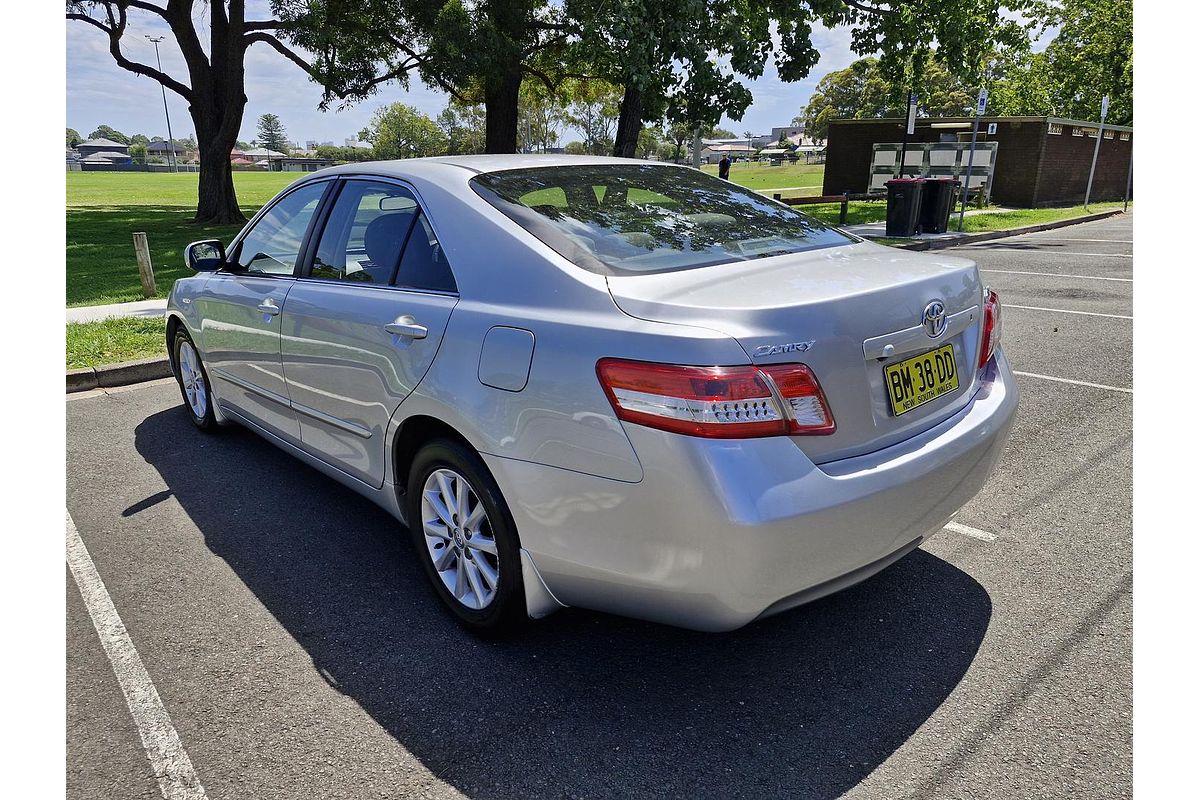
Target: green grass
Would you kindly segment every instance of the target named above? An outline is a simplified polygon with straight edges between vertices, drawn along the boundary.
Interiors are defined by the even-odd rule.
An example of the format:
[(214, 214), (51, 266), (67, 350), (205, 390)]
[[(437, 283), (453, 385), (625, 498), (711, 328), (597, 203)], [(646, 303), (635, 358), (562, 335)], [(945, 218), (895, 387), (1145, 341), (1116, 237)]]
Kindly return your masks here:
[[(976, 233), (1012, 229), (1122, 208), (1122, 202), (1092, 203), (1087, 210), (1080, 206), (1034, 209), (1020, 209), (1004, 212), (982, 213), (964, 216), (963, 233)], [(850, 202), (846, 224), (853, 225), (880, 222), (886, 220), (886, 201), (872, 201)], [(822, 204), (807, 206), (798, 206), (797, 209), (830, 224), (839, 224), (840, 204)], [(957, 211), (950, 219), (950, 232), (958, 232)], [(892, 244), (909, 241), (904, 239), (889, 239), (882, 243)]]
[[(1092, 203), (1086, 210), (1082, 205), (1058, 208), (1020, 209), (1002, 213), (984, 213), (965, 216), (963, 232), (984, 232), (1022, 227), (1108, 211), (1121, 209), (1124, 204), (1119, 202)], [(958, 231), (957, 217), (952, 215), (950, 231)]]
[[(753, 190), (767, 190), (784, 188), (801, 187), (797, 191), (783, 192), (783, 196), (811, 196), (820, 194), (825, 169), (824, 164), (807, 165), (803, 164), (782, 164), (778, 166), (771, 166), (760, 163), (749, 163), (739, 162), (731, 165), (730, 181)], [(711, 174), (717, 174), (717, 165), (704, 165), (700, 169)]]
[(82, 323), (71, 323), (66, 325), (66, 369), (90, 367), (165, 355), (165, 318), (121, 318)]
[[(70, 172), (66, 175), (66, 249), (67, 305), (88, 305), (143, 300), (131, 233), (141, 230), (147, 233), (159, 296), (166, 296), (175, 280), (191, 273), (182, 262), (182, 249), (191, 241), (215, 237), (228, 242), (242, 226), (198, 226), (191, 222), (195, 209), (198, 174)], [(294, 173), (243, 172), (233, 174), (239, 201), (247, 218), (298, 175)]]

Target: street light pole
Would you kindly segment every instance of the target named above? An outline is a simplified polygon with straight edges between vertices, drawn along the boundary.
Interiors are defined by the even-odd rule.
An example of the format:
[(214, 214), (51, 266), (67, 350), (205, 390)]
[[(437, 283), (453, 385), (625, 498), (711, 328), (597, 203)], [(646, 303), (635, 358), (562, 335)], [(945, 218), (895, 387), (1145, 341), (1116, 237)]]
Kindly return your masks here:
[[(169, 113), (165, 92), (165, 85), (160, 83), (160, 88), (162, 91), (162, 97), (168, 133), (168, 161), (172, 172), (177, 172), (177, 165), (174, 142), (170, 124)], [(156, 61), (159, 72), (162, 73), (161, 60), (159, 54), (159, 43), (165, 40), (165, 36), (153, 37), (147, 35), (144, 37), (154, 44), (156, 55)]]

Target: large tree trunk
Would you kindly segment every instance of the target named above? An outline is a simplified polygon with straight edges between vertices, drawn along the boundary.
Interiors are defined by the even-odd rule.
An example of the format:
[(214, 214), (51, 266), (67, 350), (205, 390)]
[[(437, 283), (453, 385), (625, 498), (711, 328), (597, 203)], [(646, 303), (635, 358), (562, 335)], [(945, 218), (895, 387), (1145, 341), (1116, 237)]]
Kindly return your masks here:
[(223, 142), (202, 138), (198, 140), (200, 153), (199, 185), (197, 211), (193, 222), (200, 224), (232, 224), (243, 223), (247, 220), (240, 210), (233, 181), (230, 155), (234, 142)]
[(643, 92), (632, 84), (626, 84), (620, 110), (614, 146), (613, 155), (618, 157), (633, 158), (637, 155), (636, 151), (639, 137), (642, 129)]
[(518, 103), (522, 76), (519, 64), (513, 64), (502, 75), (489, 82), (485, 88), (485, 154), (507, 154), (516, 152), (518, 116)]
[(200, 170), (197, 211), (193, 221), (199, 224), (235, 224), (245, 222), (245, 217), (240, 210), (233, 181), (230, 155), (240, 130), (246, 101), (240, 70), (224, 82), (213, 81), (210, 91), (197, 93), (189, 109), (194, 123), (199, 147)]

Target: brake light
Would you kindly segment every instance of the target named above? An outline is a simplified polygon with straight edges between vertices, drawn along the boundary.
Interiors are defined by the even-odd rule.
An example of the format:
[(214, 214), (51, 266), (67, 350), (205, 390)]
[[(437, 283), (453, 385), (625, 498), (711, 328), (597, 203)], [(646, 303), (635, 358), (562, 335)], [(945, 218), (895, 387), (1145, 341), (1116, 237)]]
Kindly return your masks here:
[(704, 367), (660, 364), (616, 359), (602, 359), (597, 364), (597, 375), (619, 419), (675, 433), (712, 438), (747, 438), (786, 435), (819, 435), (833, 433), (836, 426), (820, 386), (807, 366), (796, 364), (764, 366)]
[(994, 354), (1000, 342), (1002, 329), (1001, 312), (1001, 305), (997, 293), (989, 288), (985, 290), (985, 298), (981, 341), (982, 343), (978, 367), (981, 369), (986, 366)]

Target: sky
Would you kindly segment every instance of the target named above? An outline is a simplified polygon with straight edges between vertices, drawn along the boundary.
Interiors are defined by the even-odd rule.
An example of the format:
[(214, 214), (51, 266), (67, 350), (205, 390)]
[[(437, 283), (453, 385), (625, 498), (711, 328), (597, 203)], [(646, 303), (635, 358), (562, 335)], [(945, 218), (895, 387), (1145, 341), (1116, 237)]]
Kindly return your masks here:
[[(445, 107), (448, 98), (443, 92), (425, 87), (415, 75), (408, 90), (394, 84), (384, 86), (375, 96), (339, 111), (335, 101), (325, 113), (318, 108), (322, 92), (301, 70), (266, 45), (256, 44), (247, 51), (246, 76), (247, 103), (240, 140), (249, 141), (256, 136), (256, 121), (263, 112), (279, 115), (292, 141), (332, 141), (339, 145), (365, 127), (378, 106), (402, 101), (433, 117)], [(129, 135), (166, 136), (160, 85), (150, 78), (139, 76), (118, 67), (109, 53), (106, 34), (83, 22), (66, 22), (67, 125), (86, 137), (102, 123)], [(785, 126), (804, 109), (819, 79), (827, 73), (847, 66), (856, 58), (849, 48), (849, 28), (827, 29), (815, 26), (812, 39), (822, 58), (805, 80), (788, 84), (780, 80), (771, 62), (760, 79), (745, 82), (755, 99), (741, 121), (725, 119), (721, 126), (740, 135), (748, 129), (757, 134), (768, 134), (773, 126)], [(154, 47), (144, 36), (166, 35), (166, 40), (159, 44), (164, 72), (187, 83), (187, 75), (181, 55), (164, 23), (155, 17), (131, 11), (128, 31), (122, 42), (126, 56), (154, 66)], [(167, 90), (172, 131), (178, 139), (195, 133), (185, 100)], [(265, 2), (253, 0), (247, 5), (266, 19)], [(581, 138), (577, 131), (566, 130), (561, 142)]]

